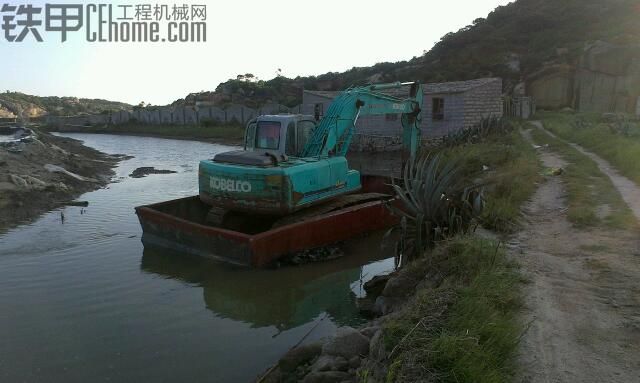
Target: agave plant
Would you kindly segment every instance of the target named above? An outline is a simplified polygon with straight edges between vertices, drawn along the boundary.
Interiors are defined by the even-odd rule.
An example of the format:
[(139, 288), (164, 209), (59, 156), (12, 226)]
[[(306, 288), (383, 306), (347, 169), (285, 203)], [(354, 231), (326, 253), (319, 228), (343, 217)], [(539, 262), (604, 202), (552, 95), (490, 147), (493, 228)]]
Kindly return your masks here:
[(510, 132), (513, 128), (511, 124), (507, 123), (501, 118), (494, 116), (488, 116), (472, 127), (455, 131), (450, 133), (444, 137), (443, 141), (444, 145), (448, 147), (474, 143), (479, 141), (493, 134), (505, 134)]
[(461, 233), (467, 233), (476, 229), (476, 219), (481, 215), (484, 204), (481, 184), (466, 185), (456, 160), (446, 160), (440, 155), (432, 156), (425, 154), (406, 164), (403, 171), (403, 185), (394, 184), (392, 185), (402, 206), (386, 205), (392, 212), (401, 217), (399, 225), (388, 232), (387, 239), (393, 234), (399, 234), (396, 250), (396, 254), (399, 266), (404, 265), (422, 254), (429, 247), (440, 241)]

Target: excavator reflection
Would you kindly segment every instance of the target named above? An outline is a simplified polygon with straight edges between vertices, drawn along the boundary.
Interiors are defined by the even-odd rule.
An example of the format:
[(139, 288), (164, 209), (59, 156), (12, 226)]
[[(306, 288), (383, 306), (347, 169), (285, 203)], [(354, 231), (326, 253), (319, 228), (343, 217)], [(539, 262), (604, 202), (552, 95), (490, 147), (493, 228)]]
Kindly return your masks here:
[(362, 266), (381, 257), (375, 250), (352, 254), (337, 260), (294, 267), (289, 267), (273, 270), (262, 270), (235, 268), (198, 257), (189, 257), (184, 254), (170, 254), (167, 250), (153, 247), (145, 247), (141, 265), (143, 271), (196, 285), (202, 288), (206, 307), (220, 317), (248, 323), (255, 328), (273, 326), (282, 332), (310, 322), (325, 312), (339, 326), (360, 324), (363, 320), (356, 306), (356, 295), (351, 287), (360, 285)]

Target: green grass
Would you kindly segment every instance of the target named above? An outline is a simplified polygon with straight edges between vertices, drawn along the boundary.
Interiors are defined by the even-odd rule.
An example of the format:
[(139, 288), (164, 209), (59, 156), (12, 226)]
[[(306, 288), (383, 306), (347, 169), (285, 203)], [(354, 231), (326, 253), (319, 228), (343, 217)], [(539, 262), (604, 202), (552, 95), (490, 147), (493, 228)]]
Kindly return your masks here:
[(577, 114), (544, 112), (537, 115), (543, 122), (546, 128), (557, 135), (571, 142), (577, 143), (607, 160), (625, 176), (640, 184), (640, 144), (640, 122), (636, 121), (621, 122), (607, 121), (599, 114)]
[[(517, 230), (517, 223), (521, 214), (520, 207), (533, 193), (537, 187), (537, 183), (541, 180), (540, 171), (541, 167), (534, 149), (524, 139), (517, 130), (505, 135), (490, 136), (478, 143), (450, 148), (445, 150), (446, 155), (459, 160), (465, 174), (471, 177), (482, 177), (483, 181), (487, 183), (486, 192), (486, 208), (482, 218), (483, 227), (504, 233), (509, 233)], [(490, 171), (482, 172), (483, 166), (487, 166)], [(518, 129), (519, 124), (514, 123)]]
[[(173, 138), (217, 140), (216, 139), (241, 143), (244, 135), (244, 128), (237, 125), (223, 125), (207, 127), (203, 126), (185, 125), (159, 125), (139, 124), (129, 123), (131, 124), (113, 125), (87, 126), (88, 127), (75, 128), (73, 132), (114, 134), (127, 134), (134, 135), (155, 136)], [(45, 128), (45, 130), (60, 131), (71, 131), (67, 129), (59, 130), (55, 128)]]
[[(549, 145), (550, 149), (557, 153), (568, 163), (562, 175), (566, 185), (568, 201), (568, 220), (578, 227), (589, 227), (604, 226), (612, 228), (629, 228), (637, 225), (636, 219), (609, 178), (601, 172), (595, 162), (562, 140), (552, 137), (543, 131), (533, 128), (532, 133), (533, 140), (539, 145)], [(605, 218), (599, 217), (597, 212), (599, 207), (607, 204), (611, 210)]]
[(391, 382), (420, 381), (465, 382), (507, 382), (511, 380), (514, 368), (513, 360), (522, 328), (517, 317), (521, 303), (520, 288), (523, 282), (514, 264), (508, 260), (505, 254), (494, 242), (474, 237), (459, 237), (436, 250), (430, 267), (446, 277), (438, 287), (418, 289), (414, 302), (398, 315), (384, 325), (385, 347), (388, 352), (392, 351), (387, 380)]

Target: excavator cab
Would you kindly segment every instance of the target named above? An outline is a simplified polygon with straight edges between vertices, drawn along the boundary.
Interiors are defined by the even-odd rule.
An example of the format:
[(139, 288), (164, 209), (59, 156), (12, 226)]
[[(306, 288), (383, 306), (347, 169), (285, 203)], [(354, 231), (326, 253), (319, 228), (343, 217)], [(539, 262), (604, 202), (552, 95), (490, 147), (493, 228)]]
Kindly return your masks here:
[(302, 115), (266, 115), (257, 117), (249, 122), (245, 131), (244, 146), (243, 150), (229, 152), (219, 154), (214, 157), (214, 162), (244, 165), (250, 165), (267, 167), (276, 165), (280, 162), (287, 161), (289, 157), (300, 157), (316, 125), (312, 116)]
[(258, 117), (248, 123), (245, 135), (245, 150), (254, 151), (268, 151), (277, 155), (286, 156), (299, 157), (301, 154), (315, 126), (315, 122), (311, 116), (299, 115), (279, 115), (271, 116), (267, 115)]

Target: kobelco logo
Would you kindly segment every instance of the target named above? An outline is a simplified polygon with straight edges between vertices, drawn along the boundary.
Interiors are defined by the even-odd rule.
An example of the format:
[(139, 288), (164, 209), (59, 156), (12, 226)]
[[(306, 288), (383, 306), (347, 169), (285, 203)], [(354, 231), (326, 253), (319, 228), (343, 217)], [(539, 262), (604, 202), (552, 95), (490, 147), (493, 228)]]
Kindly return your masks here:
[(215, 177), (210, 177), (210, 188), (213, 190), (235, 192), (242, 192), (246, 193), (251, 192), (252, 187), (250, 182), (246, 181), (227, 179)]

